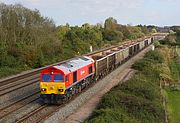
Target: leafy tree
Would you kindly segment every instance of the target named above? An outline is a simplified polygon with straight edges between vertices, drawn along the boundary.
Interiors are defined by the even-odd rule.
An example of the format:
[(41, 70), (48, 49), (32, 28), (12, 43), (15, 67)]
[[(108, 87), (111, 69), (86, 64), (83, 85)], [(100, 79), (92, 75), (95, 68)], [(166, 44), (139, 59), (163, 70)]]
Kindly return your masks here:
[(113, 41), (118, 41), (118, 42), (122, 41), (123, 37), (123, 34), (121, 32), (117, 31), (111, 31), (105, 30), (103, 33), (104, 40)]
[[(2, 51), (8, 58), (2, 57), (2, 61), (7, 62), (6, 66), (10, 66), (11, 64), (8, 60), (10, 57), (11, 59), (13, 58), (12, 62), (29, 65), (27, 66), (32, 67), (39, 67), (34, 64), (34, 63), (37, 59), (38, 55), (37, 57), (38, 52), (42, 52), (42, 59), (46, 54), (45, 55), (41, 50), (44, 44), (45, 43), (49, 42), (49, 43), (53, 44), (52, 40), (57, 40), (57, 39), (54, 32), (55, 32), (55, 25), (53, 21), (51, 19), (44, 17), (41, 16), (38, 10), (31, 10), (24, 7), (18, 4), (14, 5), (10, 5), (0, 4), (0, 37), (1, 45), (3, 45), (4, 46), (0, 49), (4, 51)], [(48, 46), (46, 50), (49, 49), (49, 51), (54, 50), (56, 50), (56, 53), (60, 51), (57, 49), (53, 49), (52, 47)], [(53, 51), (52, 53), (47, 55), (54, 56)], [(57, 43), (56, 46), (58, 46)]]
[(151, 31), (153, 33), (157, 33), (157, 31), (154, 27)]
[(105, 20), (104, 26), (105, 30), (115, 30), (117, 26), (117, 20), (112, 17), (109, 17), (109, 18)]
[(5, 66), (6, 66), (9, 72), (11, 68), (12, 69), (16, 70), (21, 67), (23, 70), (31, 68), (36, 68), (59, 61), (67, 59), (71, 57), (89, 52), (89, 47), (92, 46), (94, 51), (108, 45), (117, 44), (125, 39), (135, 39), (143, 36), (148, 33), (145, 26), (139, 27), (130, 26), (122, 25), (118, 24), (116, 19), (110, 17), (105, 20), (104, 27), (99, 23), (95, 25), (91, 25), (86, 23), (81, 26), (70, 26), (68, 23), (65, 25), (56, 26), (53, 20), (47, 17), (43, 17), (37, 9), (33, 10), (26, 8), (19, 4), (13, 5), (7, 5), (0, 2), (0, 69)]
[(176, 45), (177, 38), (175, 34), (171, 34), (169, 35), (165, 38), (165, 39), (160, 41), (161, 44), (174, 45)]

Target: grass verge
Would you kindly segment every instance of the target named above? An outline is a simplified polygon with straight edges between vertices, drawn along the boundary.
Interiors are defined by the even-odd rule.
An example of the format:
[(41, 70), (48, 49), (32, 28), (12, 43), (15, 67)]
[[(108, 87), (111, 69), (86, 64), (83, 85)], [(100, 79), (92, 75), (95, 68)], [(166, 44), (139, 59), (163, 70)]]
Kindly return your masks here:
[(167, 102), (167, 109), (169, 117), (170, 123), (179, 123), (180, 121), (180, 91), (176, 90), (176, 91), (168, 89), (166, 89), (165, 94), (166, 92)]
[(176, 46), (176, 51), (180, 57), (180, 46)]

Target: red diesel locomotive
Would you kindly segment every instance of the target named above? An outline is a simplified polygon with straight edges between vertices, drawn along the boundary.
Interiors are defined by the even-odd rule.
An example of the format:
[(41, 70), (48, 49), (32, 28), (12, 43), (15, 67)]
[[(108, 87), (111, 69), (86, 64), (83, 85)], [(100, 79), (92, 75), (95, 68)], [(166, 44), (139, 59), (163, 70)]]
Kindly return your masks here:
[(95, 71), (94, 63), (95, 63), (93, 59), (85, 56), (81, 56), (83, 57), (75, 58), (62, 64), (50, 67), (45, 69), (41, 72), (40, 77), (41, 98), (47, 103), (57, 103), (58, 101), (62, 101), (63, 99), (67, 99), (71, 97), (74, 94), (80, 92), (83, 88), (89, 84), (92, 79), (93, 79)]

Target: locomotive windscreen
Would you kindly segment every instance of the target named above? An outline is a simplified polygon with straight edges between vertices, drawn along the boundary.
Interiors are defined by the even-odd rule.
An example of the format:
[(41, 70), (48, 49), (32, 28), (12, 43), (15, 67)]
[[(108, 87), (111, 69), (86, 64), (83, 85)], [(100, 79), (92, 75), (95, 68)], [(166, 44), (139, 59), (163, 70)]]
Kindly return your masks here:
[(42, 81), (44, 82), (48, 82), (52, 81), (52, 77), (51, 74), (43, 74), (42, 77)]
[(63, 82), (64, 80), (64, 76), (60, 74), (54, 74), (54, 82)]

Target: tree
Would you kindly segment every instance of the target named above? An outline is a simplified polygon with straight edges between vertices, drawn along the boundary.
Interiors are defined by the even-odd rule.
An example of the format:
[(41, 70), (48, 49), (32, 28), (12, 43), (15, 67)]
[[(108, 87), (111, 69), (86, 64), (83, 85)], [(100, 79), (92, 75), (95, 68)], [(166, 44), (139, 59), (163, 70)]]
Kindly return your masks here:
[(117, 31), (111, 31), (105, 30), (103, 34), (104, 40), (113, 41), (117, 41), (118, 42), (122, 41), (123, 37), (123, 34), (121, 32)]
[(157, 33), (157, 31), (154, 27), (151, 31), (153, 33)]
[(115, 30), (117, 26), (117, 20), (112, 17), (109, 17), (109, 18), (105, 20), (104, 26), (105, 30)]
[(149, 31), (146, 25), (142, 26), (143, 25), (139, 25), (136, 27), (140, 27), (142, 32), (142, 33), (147, 34), (149, 33)]
[[(55, 25), (52, 19), (50, 19), (46, 17), (41, 16), (39, 11), (37, 10), (31, 10), (26, 8), (19, 4), (14, 5), (10, 5), (0, 4), (0, 41), (3, 42), (3, 46), (5, 43), (6, 48), (3, 48), (3, 51), (8, 57), (5, 59), (9, 65), (12, 63), (8, 62), (8, 58), (15, 59), (18, 64), (18, 59), (21, 59), (19, 64), (26, 64), (30, 66), (30, 67), (34, 67), (34, 63), (37, 59), (36, 55), (45, 43), (49, 42), (53, 43), (55, 43), (51, 41), (57, 40), (55, 33)], [(52, 50), (56, 50), (58, 53), (61, 46), (57, 43), (55, 45), (60, 47), (58, 49), (54, 49)], [(51, 50), (53, 49), (50, 47), (46, 47), (47, 49)], [(45, 56), (44, 51), (41, 55)], [(26, 61), (24, 55), (26, 55), (27, 60)], [(54, 54), (50, 54), (51, 57)]]

